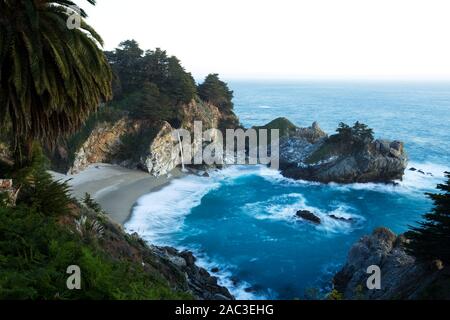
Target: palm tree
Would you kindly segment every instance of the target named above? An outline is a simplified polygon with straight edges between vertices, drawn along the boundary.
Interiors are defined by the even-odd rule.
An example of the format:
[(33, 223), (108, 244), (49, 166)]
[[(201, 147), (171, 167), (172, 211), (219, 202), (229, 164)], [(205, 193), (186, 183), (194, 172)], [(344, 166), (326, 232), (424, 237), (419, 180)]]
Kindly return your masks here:
[[(111, 87), (112, 75), (110, 67), (101, 48), (103, 42), (100, 36), (85, 21), (86, 14), (84, 10), (79, 10), (79, 28), (70, 28), (68, 22), (74, 15), (76, 6), (74, 2), (66, 0), (0, 0), (0, 125), (10, 124), (12, 129), (13, 147), (16, 153), (16, 160), (21, 163), (30, 159), (33, 141), (37, 140), (46, 144), (54, 144), (58, 138), (65, 136), (80, 128), (89, 115), (97, 109), (102, 102), (110, 99), (112, 95)], [(90, 4), (95, 5), (95, 0), (87, 0)]]

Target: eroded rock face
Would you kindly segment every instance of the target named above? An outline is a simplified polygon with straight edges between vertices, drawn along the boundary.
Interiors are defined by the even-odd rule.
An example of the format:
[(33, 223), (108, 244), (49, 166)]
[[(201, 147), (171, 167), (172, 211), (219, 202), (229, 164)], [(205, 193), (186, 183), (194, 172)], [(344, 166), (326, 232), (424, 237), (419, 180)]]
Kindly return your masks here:
[(161, 247), (151, 246), (152, 250), (163, 258), (168, 260), (180, 272), (186, 275), (189, 290), (193, 293), (196, 298), (202, 300), (235, 300), (227, 288), (223, 287), (218, 284), (218, 278), (210, 275), (208, 271), (196, 265), (196, 258), (190, 251), (183, 251), (181, 252), (171, 247)]
[[(342, 146), (337, 147), (333, 145), (316, 123), (310, 128), (296, 130), (302, 135), (291, 136), (281, 141), (280, 146), (280, 168), (283, 175), (290, 178), (322, 182), (352, 183), (359, 182), (389, 182), (402, 179), (408, 162), (407, 155), (402, 142), (382, 140), (368, 141), (358, 147), (350, 145), (350, 140), (344, 152)], [(322, 153), (328, 156), (311, 161), (314, 155)]]
[[(165, 175), (181, 164), (181, 158), (179, 144), (176, 138), (172, 137), (172, 133), (175, 127), (165, 121), (158, 123), (149, 123), (142, 120), (133, 120), (126, 117), (114, 123), (99, 123), (76, 153), (71, 168), (69, 172), (73, 174), (83, 170), (93, 163), (107, 163), (118, 164), (130, 168), (140, 168), (155, 176)], [(180, 107), (180, 128), (188, 130), (192, 134), (195, 121), (201, 121), (204, 130), (215, 128), (219, 129), (234, 128), (239, 126), (239, 121), (233, 112), (222, 112), (215, 106), (207, 103), (193, 101)], [(124, 137), (139, 133), (149, 129), (154, 129), (156, 134), (139, 142), (139, 150), (132, 150), (134, 159), (124, 157), (122, 150), (124, 146)], [(203, 142), (192, 139), (191, 144), (192, 155), (202, 149)]]
[(164, 121), (155, 139), (151, 143), (149, 147), (149, 153), (143, 156), (141, 161), (142, 166), (151, 174), (155, 176), (160, 176), (168, 173), (174, 169), (180, 162), (180, 151), (177, 147), (177, 142), (172, 138), (173, 127), (168, 123)]
[[(426, 294), (430, 294), (429, 288), (444, 279), (450, 280), (450, 270), (447, 268), (440, 269), (435, 266), (416, 262), (416, 260), (405, 251), (404, 245), (407, 240), (403, 235), (398, 236), (386, 228), (377, 228), (370, 236), (366, 236), (361, 239), (351, 248), (345, 265), (335, 276), (333, 280), (334, 288), (338, 291), (343, 294), (345, 299), (417, 299), (426, 298)], [(367, 287), (367, 281), (370, 275), (367, 272), (368, 267), (373, 265), (378, 266), (381, 271), (381, 290), (369, 290)], [(446, 296), (444, 295), (440, 298), (450, 298), (450, 288)]]
[(294, 137), (306, 140), (309, 143), (314, 144), (327, 137), (328, 135), (322, 130), (317, 122), (314, 122), (311, 127), (305, 128), (298, 128), (293, 136)]
[(73, 164), (69, 172), (71, 174), (75, 174), (83, 170), (93, 163), (108, 163), (113, 159), (119, 150), (122, 144), (121, 137), (129, 131), (132, 125), (130, 119), (124, 118), (113, 124), (105, 123), (99, 124), (92, 132), (88, 138), (83, 144), (80, 149), (76, 152)]

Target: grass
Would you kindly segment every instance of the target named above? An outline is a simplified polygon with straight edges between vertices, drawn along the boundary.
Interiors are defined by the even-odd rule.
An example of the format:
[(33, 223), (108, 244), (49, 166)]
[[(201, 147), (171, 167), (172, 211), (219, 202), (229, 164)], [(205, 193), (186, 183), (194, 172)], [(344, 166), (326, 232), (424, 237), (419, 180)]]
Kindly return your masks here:
[(255, 126), (254, 128), (258, 130), (259, 129), (268, 129), (266, 130), (276, 129), (280, 130), (280, 137), (287, 136), (291, 133), (295, 131), (298, 127), (291, 122), (291, 121), (286, 118), (282, 117), (281, 117), (274, 120), (263, 126)]

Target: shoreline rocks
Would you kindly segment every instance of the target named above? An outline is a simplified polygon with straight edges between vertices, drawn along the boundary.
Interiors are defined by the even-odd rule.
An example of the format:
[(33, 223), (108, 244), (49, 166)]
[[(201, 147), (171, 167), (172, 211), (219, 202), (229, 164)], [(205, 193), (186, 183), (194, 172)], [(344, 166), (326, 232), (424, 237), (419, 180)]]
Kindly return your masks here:
[[(407, 240), (402, 234), (398, 236), (386, 228), (378, 228), (371, 234), (362, 238), (350, 249), (346, 263), (333, 279), (334, 289), (343, 295), (344, 299), (372, 299), (381, 300), (424, 299), (428, 298), (435, 299), (450, 299), (450, 268), (432, 264), (420, 263), (407, 253), (404, 247)], [(368, 278), (371, 274), (367, 274), (367, 268), (373, 265), (378, 266), (381, 271), (381, 290), (368, 290), (366, 283)]]
[[(196, 259), (192, 252), (188, 251), (183, 251), (181, 252), (172, 247), (164, 247), (150, 246), (160, 256), (165, 259), (166, 259), (182, 273), (185, 274), (190, 291), (194, 294), (195, 297), (201, 300), (235, 300), (227, 288), (223, 287), (218, 284), (218, 278), (210, 274), (207, 270), (196, 265)], [(216, 272), (219, 272), (218, 268)]]

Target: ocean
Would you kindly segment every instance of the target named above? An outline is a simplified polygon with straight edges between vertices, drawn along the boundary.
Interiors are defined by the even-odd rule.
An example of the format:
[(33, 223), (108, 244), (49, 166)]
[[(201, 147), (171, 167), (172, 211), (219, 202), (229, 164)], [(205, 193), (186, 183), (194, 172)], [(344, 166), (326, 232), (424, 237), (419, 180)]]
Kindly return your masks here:
[[(372, 127), (377, 138), (396, 139), (404, 142), (410, 161), (408, 168), (414, 167), (425, 173), (407, 170), (404, 179), (395, 186), (375, 183), (346, 185), (324, 184), (286, 179), (276, 171), (260, 166), (234, 166), (212, 173), (210, 178), (191, 176), (172, 181), (167, 187), (139, 199), (126, 226), (127, 231), (136, 231), (146, 240), (157, 245), (168, 245), (193, 251), (198, 258), (199, 264), (210, 270), (218, 268), (216, 275), (221, 283), (227, 286), (238, 299), (321, 299), (330, 289), (332, 276), (342, 266), (352, 245), (361, 237), (372, 232), (375, 227), (385, 226), (398, 233), (404, 232), (431, 208), (431, 202), (423, 193), (433, 191), (436, 185), (444, 180), (444, 171), (450, 171), (450, 83), (388, 82), (358, 82), (230, 81), (230, 86), (234, 93), (235, 111), (244, 126), (262, 125), (278, 117), (286, 117), (299, 126), (306, 127), (317, 121), (323, 130), (332, 134), (340, 122), (351, 124), (358, 120)], [(294, 218), (297, 210), (310, 210), (322, 218), (323, 223), (317, 226)], [(329, 219), (329, 213), (353, 219), (352, 223)]]

